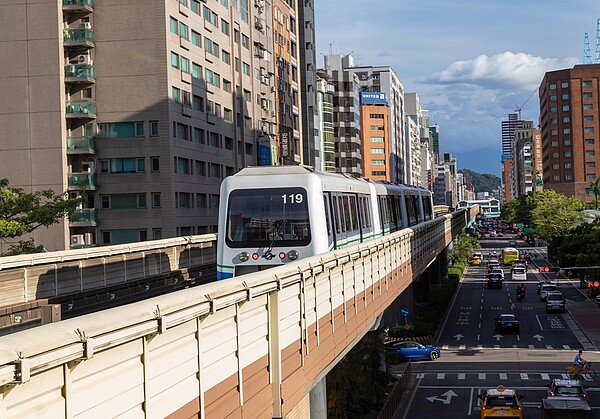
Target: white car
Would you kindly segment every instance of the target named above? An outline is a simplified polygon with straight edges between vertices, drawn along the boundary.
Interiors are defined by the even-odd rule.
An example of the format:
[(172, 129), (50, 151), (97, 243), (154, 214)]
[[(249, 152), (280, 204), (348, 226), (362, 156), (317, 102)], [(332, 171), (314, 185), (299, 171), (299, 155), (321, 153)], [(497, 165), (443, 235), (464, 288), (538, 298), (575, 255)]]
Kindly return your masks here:
[(546, 301), (546, 312), (556, 311), (565, 312), (566, 310), (565, 304), (565, 300), (563, 294), (559, 292), (551, 292), (547, 294)]
[(516, 266), (511, 269), (511, 272), (512, 280), (519, 281), (526, 281), (527, 279), (527, 275), (526, 268), (523, 266)]
[(498, 267), (494, 267), (491, 271), (490, 274), (497, 274), (501, 275), (501, 276), (504, 281), (504, 272), (502, 268)]
[(541, 289), (540, 292), (540, 299), (541, 301), (545, 301), (549, 293), (558, 292), (559, 292), (558, 286), (553, 284), (544, 284)]

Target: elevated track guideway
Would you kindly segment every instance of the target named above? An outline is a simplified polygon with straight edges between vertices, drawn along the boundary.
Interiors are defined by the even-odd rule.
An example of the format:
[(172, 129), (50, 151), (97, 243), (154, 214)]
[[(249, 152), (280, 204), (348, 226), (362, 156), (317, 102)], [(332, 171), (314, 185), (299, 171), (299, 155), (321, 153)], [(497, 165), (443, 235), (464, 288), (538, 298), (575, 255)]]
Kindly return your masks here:
[(306, 418), (310, 409), (309, 393), (345, 354), (375, 325), (378, 317), (406, 288), (428, 268), (476, 214), (473, 208), (434, 218), (428, 222), (361, 245), (300, 260), (295, 263), (222, 281), (205, 284), (138, 302), (13, 333), (0, 338), (0, 418), (110, 417), (153, 418), (176, 417), (225, 418)]

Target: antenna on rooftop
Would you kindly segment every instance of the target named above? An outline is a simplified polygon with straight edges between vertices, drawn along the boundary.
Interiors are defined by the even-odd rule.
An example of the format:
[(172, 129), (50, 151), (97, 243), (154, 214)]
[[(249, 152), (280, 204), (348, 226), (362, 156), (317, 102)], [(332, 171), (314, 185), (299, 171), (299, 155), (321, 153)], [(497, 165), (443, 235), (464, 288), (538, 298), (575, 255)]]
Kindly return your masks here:
[(596, 36), (596, 41), (595, 58), (594, 63), (600, 63), (600, 19), (597, 19)]
[(583, 64), (592, 64), (591, 52), (590, 45), (589, 35), (588, 32), (585, 32), (584, 39), (583, 60)]

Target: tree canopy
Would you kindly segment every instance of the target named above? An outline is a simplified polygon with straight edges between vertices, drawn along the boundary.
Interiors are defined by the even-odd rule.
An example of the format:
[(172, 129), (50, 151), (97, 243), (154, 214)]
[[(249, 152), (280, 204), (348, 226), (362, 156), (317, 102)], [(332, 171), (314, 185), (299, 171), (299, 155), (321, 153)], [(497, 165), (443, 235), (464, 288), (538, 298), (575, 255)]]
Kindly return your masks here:
[(459, 169), (458, 172), (463, 174), (465, 180), (472, 184), (476, 193), (479, 192), (492, 192), (500, 188), (501, 182), (500, 177), (490, 174), (481, 174), (468, 169)]
[(550, 241), (558, 237), (566, 235), (578, 225), (584, 222), (582, 210), (584, 209), (584, 204), (579, 199), (572, 197), (568, 197), (553, 190), (548, 189), (515, 199), (506, 204), (502, 211), (502, 217), (512, 223), (522, 223), (530, 226), (534, 229), (536, 236), (544, 239)]
[[(21, 188), (9, 187), (9, 179), (0, 179), (0, 240), (5, 242), (9, 239), (15, 239), (32, 232), (36, 229), (43, 226), (48, 227), (73, 214), (77, 206), (86, 199), (84, 194), (77, 198), (69, 198), (67, 193), (58, 194), (50, 189), (27, 193)], [(22, 240), (15, 244), (12, 244), (8, 251), (1, 256), (42, 251), (43, 246), (36, 246), (33, 240)]]

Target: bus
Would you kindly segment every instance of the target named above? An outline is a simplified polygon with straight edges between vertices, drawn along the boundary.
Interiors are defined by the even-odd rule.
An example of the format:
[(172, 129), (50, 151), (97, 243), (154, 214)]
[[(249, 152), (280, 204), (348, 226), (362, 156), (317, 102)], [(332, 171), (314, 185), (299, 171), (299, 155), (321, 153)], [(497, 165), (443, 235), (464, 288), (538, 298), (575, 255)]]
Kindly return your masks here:
[(508, 247), (503, 249), (502, 254), (503, 265), (512, 265), (513, 260), (519, 259), (520, 255), (519, 250), (515, 248), (512, 247)]

